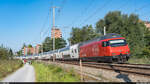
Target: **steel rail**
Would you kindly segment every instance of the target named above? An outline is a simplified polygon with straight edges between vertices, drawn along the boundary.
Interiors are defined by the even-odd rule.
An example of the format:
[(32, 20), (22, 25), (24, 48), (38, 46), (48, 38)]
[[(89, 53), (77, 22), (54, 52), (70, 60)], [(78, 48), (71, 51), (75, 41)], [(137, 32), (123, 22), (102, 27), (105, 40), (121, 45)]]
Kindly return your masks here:
[[(99, 69), (103, 69), (112, 70), (118, 72), (124, 72), (134, 74), (146, 76), (150, 77), (150, 68), (146, 67), (141, 67), (137, 66), (139, 67), (133, 66), (124, 66), (126, 65), (122, 66), (120, 65), (122, 64), (117, 65), (109, 64), (109, 66), (106, 62), (106, 64), (102, 63), (103, 64), (99, 63), (94, 63), (96, 64), (92, 63), (86, 63), (84, 61), (82, 65), (86, 67), (90, 67)], [(60, 61), (56, 61), (59, 62), (69, 64), (78, 65), (79, 67), (79, 62), (72, 62)], [(137, 63), (136, 65), (138, 65)]]

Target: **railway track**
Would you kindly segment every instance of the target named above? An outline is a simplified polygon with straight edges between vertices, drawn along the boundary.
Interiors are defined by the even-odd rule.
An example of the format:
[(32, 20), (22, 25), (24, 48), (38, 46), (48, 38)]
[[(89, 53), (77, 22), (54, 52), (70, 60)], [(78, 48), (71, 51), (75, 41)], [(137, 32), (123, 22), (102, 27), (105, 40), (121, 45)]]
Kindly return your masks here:
[[(140, 75), (150, 77), (150, 65), (148, 64), (127, 64), (129, 63), (119, 64), (107, 63), (103, 63), (89, 62), (82, 62), (82, 65), (85, 67), (90, 67), (98, 69), (103, 69), (110, 70), (121, 73), (121, 72), (125, 72), (126, 73)], [(69, 64), (78, 65), (79, 66), (80, 65), (79, 62), (72, 62), (66, 61), (68, 62), (64, 61), (56, 61), (59, 62)]]

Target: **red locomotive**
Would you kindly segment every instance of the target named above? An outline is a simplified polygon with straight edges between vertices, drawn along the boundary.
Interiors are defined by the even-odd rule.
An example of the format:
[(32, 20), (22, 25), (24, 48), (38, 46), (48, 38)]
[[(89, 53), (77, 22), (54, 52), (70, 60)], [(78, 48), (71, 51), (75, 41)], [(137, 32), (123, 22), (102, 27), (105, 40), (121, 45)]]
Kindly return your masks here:
[(85, 61), (94, 61), (109, 62), (115, 62), (122, 63), (128, 60), (130, 55), (130, 50), (126, 41), (124, 37), (123, 37), (118, 34), (111, 33), (95, 39), (93, 40), (88, 41), (80, 44), (80, 51), (79, 55), (82, 60)]

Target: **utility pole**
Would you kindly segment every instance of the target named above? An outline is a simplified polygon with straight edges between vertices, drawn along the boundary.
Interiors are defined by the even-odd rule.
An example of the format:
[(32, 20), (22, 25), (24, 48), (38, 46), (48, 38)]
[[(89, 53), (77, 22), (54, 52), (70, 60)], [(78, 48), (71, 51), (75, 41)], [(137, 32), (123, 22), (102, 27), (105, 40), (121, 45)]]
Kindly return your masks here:
[(55, 8), (59, 8), (55, 6), (52, 7), (53, 11), (53, 24), (52, 28), (53, 32), (53, 50), (55, 50)]
[(106, 35), (106, 27), (104, 25), (104, 35)]
[(83, 82), (83, 76), (82, 63), (82, 59), (80, 59), (80, 81)]
[(53, 24), (52, 28), (53, 32), (53, 50), (55, 50), (55, 8), (57, 7), (52, 7), (53, 9)]
[[(52, 7), (53, 11), (53, 23), (52, 27), (53, 33), (53, 50), (55, 50), (55, 8), (59, 8), (55, 6)], [(55, 54), (53, 57), (53, 61), (55, 61)]]

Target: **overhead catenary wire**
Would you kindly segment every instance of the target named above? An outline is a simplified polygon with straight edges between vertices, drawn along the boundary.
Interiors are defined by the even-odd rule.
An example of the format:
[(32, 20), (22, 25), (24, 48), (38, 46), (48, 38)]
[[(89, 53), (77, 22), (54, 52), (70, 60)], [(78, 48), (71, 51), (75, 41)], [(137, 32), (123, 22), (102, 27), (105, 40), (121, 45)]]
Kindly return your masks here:
[(145, 7), (150, 5), (150, 3), (149, 3), (147, 4), (146, 4), (141, 7), (134, 10), (133, 12), (138, 12), (140, 10), (144, 9)]
[[(91, 7), (91, 4), (93, 4), (94, 3), (94, 1), (92, 3), (90, 3), (90, 7), (86, 7), (86, 8), (84, 8), (84, 12), (86, 12), (87, 10), (89, 10), (90, 7)], [(103, 5), (103, 7), (106, 6), (109, 2), (111, 2), (112, 0), (108, 1)], [(72, 21), (72, 23), (70, 25), (67, 26), (69, 28), (70, 25), (72, 25), (75, 21)], [(96, 10), (97, 13), (97, 10), (99, 10), (101, 7)], [(95, 14), (95, 12), (92, 14), (93, 17), (93, 14)], [(85, 13), (84, 13), (85, 14)], [(82, 15), (81, 16), (82, 16)]]
[[(80, 25), (81, 25), (85, 23), (93, 17), (99, 12), (98, 10), (103, 9), (107, 5), (108, 5), (108, 2), (105, 3), (103, 6), (97, 9), (97, 11), (94, 12), (92, 15), (90, 15), (89, 17), (85, 19)], [(145, 6), (148, 6), (148, 4), (145, 5), (139, 8), (135, 9), (134, 11), (139, 11), (145, 8)], [(58, 10), (58, 11), (62, 11), (64, 4), (62, 4), (62, 9)], [(90, 7), (88, 8), (87, 9), (85, 8), (85, 11), (87, 11)], [(62, 3), (64, 3), (65, 2), (65, 0), (62, 1)], [(48, 31), (46, 33), (44, 32), (44, 35), (47, 34)], [(44, 29), (43, 30), (41, 30), (41, 32), (40, 32), (41, 35), (41, 32), (43, 32)], [(128, 3), (128, 1), (123, 4), (125, 4)], [(122, 5), (122, 7), (125, 7), (124, 5)], [(81, 16), (86, 13), (81, 14)], [(80, 17), (76, 19), (80, 19)], [(110, 0), (109, 0), (109, 3), (110, 3)], [(92, 2), (93, 3), (93, 2)], [(106, 3), (107, 3), (107, 4)], [(120, 7), (121, 8), (121, 7)], [(49, 28), (49, 27), (48, 27)], [(48, 29), (47, 29), (48, 30)]]
[[(41, 36), (43, 31), (44, 33), (44, 29), (48, 21), (48, 19), (50, 12), (48, 12), (48, 15), (47, 15), (42, 27), (40, 33)], [(50, 9), (50, 11), (51, 11), (51, 10)]]
[[(40, 32), (36, 33), (38, 34), (34, 37), (33, 43), (32, 41), (33, 44), (38, 44), (36, 43), (39, 38), (41, 41), (43, 33), (46, 25), (48, 21), (48, 19), (49, 11), (48, 14), (44, 20), (42, 24), (42, 27), (40, 28)], [(39, 37), (40, 34), (40, 39)]]
[[(50, 18), (50, 16), (52, 9), (50, 7), (52, 7), (54, 3), (54, 2), (55, 1), (51, 0), (50, 5), (47, 17), (47, 21), (49, 19), (49, 23), (51, 22), (50, 21), (49, 16)], [(49, 25), (48, 26), (48, 27), (45, 32), (43, 30), (44, 34), (43, 37), (48, 33), (48, 37), (49, 35), (48, 31), (49, 33), (50, 28), (50, 24)]]
[[(140, 11), (145, 8), (147, 8), (145, 7), (150, 5), (150, 3), (149, 3), (147, 4), (146, 4), (139, 8), (135, 9), (135, 11)], [(148, 13), (149, 15), (150, 11), (146, 11), (146, 13), (140, 14), (140, 16), (145, 17), (147, 16)]]
[(124, 2), (121, 6), (117, 7), (117, 10), (125, 8), (127, 6), (129, 2), (130, 1), (126, 0), (125, 3)]
[[(81, 17), (90, 9), (88, 8), (91, 8), (95, 0), (91, 0), (89, 4), (87, 4), (89, 5), (85, 7), (81, 14), (76, 20), (76, 18), (71, 22), (72, 23), (67, 26), (61, 28), (64, 28), (64, 31), (66, 31), (67, 27), (68, 29), (70, 25), (71, 26), (73, 24)], [(64, 34), (67, 34), (65, 32), (64, 32)], [(64, 35), (64, 36), (65, 36), (65, 35)]]
[(56, 16), (57, 16), (56, 19), (57, 23), (59, 21), (61, 13), (62, 13), (62, 11), (64, 8), (66, 1), (67, 0), (63, 0), (61, 3), (60, 8), (56, 11), (58, 12)]
[(44, 33), (43, 37), (48, 36), (48, 38), (50, 33), (49, 32), (51, 28), (52, 27), (48, 27)]
[(109, 0), (105, 2), (102, 6), (101, 8), (101, 6), (88, 17), (83, 21), (82, 22), (82, 23), (78, 25), (81, 26), (82, 25), (93, 17), (103, 9), (105, 8), (103, 7), (105, 7), (113, 0)]
[(145, 18), (146, 21), (150, 21), (150, 19), (147, 18), (150, 17), (150, 15), (146, 15), (150, 13), (150, 11), (147, 11), (149, 12), (145, 12), (147, 13), (140, 16), (144, 18)]
[[(43, 35), (46, 35), (42, 32), (44, 32), (46, 25), (48, 21), (49, 13), (50, 15), (51, 9), (49, 9), (50, 11), (48, 11), (48, 13), (43, 23), (42, 22), (42, 26), (39, 33), (38, 32), (38, 36), (37, 34), (34, 40), (35, 41), (31, 43), (37, 44), (35, 40), (37, 40), (37, 37), (38, 39), (40, 34), (40, 41), (42, 41)], [(49, 7), (52, 6), (53, 6), (53, 0), (51, 0), (50, 3)]]
[(89, 3), (84, 9), (81, 13), (81, 15), (76, 18), (72, 21), (70, 25), (71, 25), (75, 24), (78, 20), (86, 14), (88, 10), (92, 7), (94, 2), (95, 2), (95, 0), (91, 0)]
[[(138, 8), (134, 7), (137, 8), (132, 12), (136, 14), (136, 12), (138, 12), (142, 10), (148, 6), (150, 5), (150, 3), (148, 3)], [(139, 14), (140, 16), (145, 18), (145, 16), (147, 20), (148, 16), (145, 14), (148, 14), (150, 11), (145, 12), (147, 13)]]
[[(150, 3), (145, 4), (142, 6), (138, 8), (136, 7), (137, 5), (136, 4), (136, 0), (134, 2), (134, 8), (135, 8), (132, 12), (136, 14), (136, 12), (143, 10), (145, 8), (150, 5)], [(119, 8), (120, 9), (125, 7), (125, 5), (127, 5), (129, 1), (128, 0), (125, 4), (117, 8), (118, 9)], [(150, 11), (147, 12), (143, 14), (140, 14), (140, 16), (146, 16), (146, 13), (147, 15)]]

